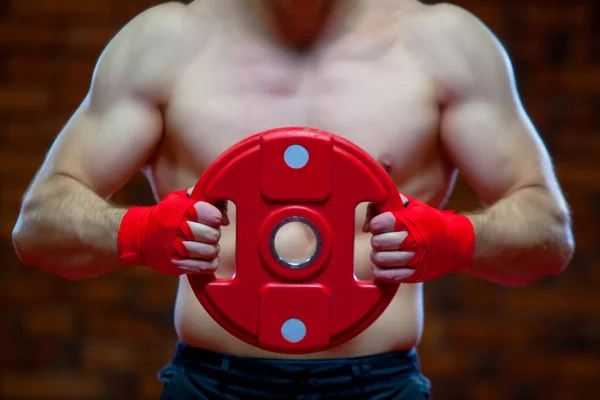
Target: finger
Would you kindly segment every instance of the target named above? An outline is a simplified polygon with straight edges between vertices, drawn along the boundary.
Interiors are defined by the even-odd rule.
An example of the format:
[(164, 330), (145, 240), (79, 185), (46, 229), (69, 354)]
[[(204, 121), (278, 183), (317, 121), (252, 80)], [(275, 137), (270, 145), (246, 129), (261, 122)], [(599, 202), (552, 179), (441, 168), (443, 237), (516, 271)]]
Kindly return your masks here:
[(413, 257), (416, 254), (412, 252), (392, 251), (374, 252), (371, 252), (371, 261), (378, 266), (386, 268), (402, 267), (407, 265), (408, 263)]
[(374, 277), (378, 280), (397, 282), (402, 281), (410, 277), (414, 273), (414, 269), (403, 268), (399, 268), (389, 269), (381, 268), (373, 264), (372, 269)]
[(371, 239), (371, 243), (373, 250), (378, 251), (383, 251), (398, 250), (408, 235), (408, 232), (404, 231), (398, 232), (391, 232), (374, 235)]
[(220, 240), (221, 234), (220, 230), (210, 226), (204, 224), (188, 221), (188, 224), (193, 235), (193, 239), (196, 241), (205, 243), (210, 244), (216, 244)]
[(220, 248), (219, 244), (214, 245), (198, 242), (184, 241), (183, 243), (188, 253), (189, 258), (202, 259), (213, 259), (219, 254)]
[(391, 232), (394, 230), (396, 219), (391, 212), (388, 212), (378, 215), (371, 220), (370, 224), (371, 232), (374, 234), (378, 234), (387, 232)]
[(197, 202), (194, 206), (196, 210), (198, 217), (198, 222), (212, 227), (216, 227), (220, 226), (222, 219), (222, 214), (220, 210), (216, 207), (208, 203), (204, 202)]
[(219, 263), (219, 259), (218, 257), (213, 260), (207, 261), (188, 259), (182, 260), (172, 260), (173, 264), (183, 271), (189, 274), (195, 274), (210, 273), (214, 272), (217, 268)]

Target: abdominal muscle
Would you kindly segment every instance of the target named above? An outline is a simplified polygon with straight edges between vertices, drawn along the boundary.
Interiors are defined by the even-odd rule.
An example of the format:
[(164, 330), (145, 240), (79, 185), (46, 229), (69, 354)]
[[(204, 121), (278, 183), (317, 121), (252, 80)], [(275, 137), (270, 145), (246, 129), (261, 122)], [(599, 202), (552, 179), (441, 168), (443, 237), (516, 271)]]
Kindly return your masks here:
[[(423, 326), (422, 285), (401, 285), (392, 301), (384, 312), (370, 327), (354, 338), (339, 346), (322, 352), (302, 355), (278, 354), (262, 350), (246, 343), (225, 331), (204, 309), (195, 296), (189, 284), (187, 277), (183, 275), (180, 279), (175, 310), (175, 326), (180, 339), (187, 344), (196, 347), (247, 357), (288, 358), (310, 359), (355, 357), (403, 349), (409, 349), (417, 345), (420, 340)], [(220, 264), (216, 276), (220, 278), (232, 276), (234, 270), (235, 248), (235, 213), (230, 210), (229, 215), (232, 224), (222, 229)], [(370, 234), (364, 233), (360, 230), (362, 222), (356, 224), (355, 245), (355, 274), (360, 279), (371, 279), (371, 265), (369, 257), (371, 251)], [(303, 232), (297, 232), (296, 240), (288, 240), (288, 245), (296, 248), (288, 249), (293, 252), (299, 251), (304, 246), (311, 246)], [(365, 214), (364, 207), (360, 206), (357, 210), (357, 221)]]

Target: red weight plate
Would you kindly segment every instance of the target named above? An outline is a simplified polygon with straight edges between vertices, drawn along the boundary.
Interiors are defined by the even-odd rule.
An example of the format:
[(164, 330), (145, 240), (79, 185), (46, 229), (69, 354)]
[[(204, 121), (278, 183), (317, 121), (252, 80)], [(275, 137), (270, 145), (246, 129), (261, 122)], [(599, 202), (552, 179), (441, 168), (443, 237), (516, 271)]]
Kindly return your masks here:
[[(236, 231), (236, 273), (232, 279), (217, 279), (213, 276), (188, 275), (188, 279), (195, 294), (208, 313), (226, 330), (243, 341), (268, 351), (293, 354), (318, 352), (339, 345), (353, 338), (373, 323), (387, 307), (398, 289), (398, 284), (357, 281), (354, 274), (354, 258), (355, 208), (362, 202), (374, 202), (382, 212), (401, 209), (403, 205), (396, 187), (383, 168), (369, 155), (351, 142), (331, 133), (308, 128), (280, 128), (253, 135), (227, 150), (201, 176), (191, 196), (200, 201), (230, 200), (235, 203), (237, 212)], [(301, 221), (310, 226), (318, 237), (318, 245), (310, 262), (286, 265), (274, 252), (273, 237), (279, 227), (289, 221)]]

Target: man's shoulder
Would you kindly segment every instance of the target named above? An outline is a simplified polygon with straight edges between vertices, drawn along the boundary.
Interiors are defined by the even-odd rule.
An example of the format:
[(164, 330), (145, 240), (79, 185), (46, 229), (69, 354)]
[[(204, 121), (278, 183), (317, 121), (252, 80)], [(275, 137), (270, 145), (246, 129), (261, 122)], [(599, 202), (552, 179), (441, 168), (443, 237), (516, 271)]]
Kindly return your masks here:
[(414, 36), (427, 41), (431, 44), (437, 43), (445, 47), (451, 47), (455, 50), (476, 50), (478, 46), (490, 46), (490, 40), (494, 35), (486, 25), (475, 15), (469, 11), (459, 6), (448, 3), (439, 3), (432, 5), (421, 5), (414, 14), (412, 28), (418, 28), (419, 35)]
[(176, 2), (168, 2), (148, 9), (135, 17), (118, 32), (107, 45), (100, 58), (95, 71), (96, 80), (102, 85), (107, 84), (114, 88), (163, 93), (167, 90), (173, 74), (202, 48), (206, 42), (208, 34), (207, 24), (203, 22), (203, 18), (184, 4)]
[(407, 38), (405, 42), (413, 52), (429, 70), (438, 83), (448, 86), (459, 86), (470, 85), (485, 75), (485, 71), (491, 71), (505, 68), (508, 57), (500, 42), (492, 31), (476, 16), (464, 8), (448, 3), (440, 3), (433, 5), (420, 5), (409, 19), (410, 23), (403, 25), (403, 36)]
[(147, 47), (156, 48), (162, 45), (172, 46), (174, 45), (183, 46), (203, 39), (206, 28), (206, 24), (198, 13), (195, 12), (186, 5), (178, 2), (167, 2), (145, 10), (130, 21), (118, 34), (114, 39), (135, 47), (131, 50), (142, 50)]

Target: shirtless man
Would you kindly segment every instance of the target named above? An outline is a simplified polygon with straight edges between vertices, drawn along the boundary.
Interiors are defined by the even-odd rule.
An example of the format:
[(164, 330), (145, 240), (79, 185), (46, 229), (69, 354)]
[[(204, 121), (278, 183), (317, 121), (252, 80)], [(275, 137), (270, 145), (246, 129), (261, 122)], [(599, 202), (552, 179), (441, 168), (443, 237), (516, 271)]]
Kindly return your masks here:
[[(217, 208), (202, 202), (195, 204), (184, 195), (213, 160), (227, 148), (250, 134), (282, 126), (308, 126), (340, 134), (366, 150), (386, 168), (401, 193), (413, 198), (430, 225), (434, 215), (455, 218), (439, 211), (450, 193), (458, 170), (477, 193), (485, 208), (463, 215), (461, 233), (474, 253), (458, 262), (449, 261), (437, 275), (458, 270), (501, 285), (522, 286), (564, 270), (574, 250), (568, 207), (554, 175), (550, 157), (520, 103), (508, 57), (496, 39), (472, 14), (450, 4), (425, 5), (413, 0), (196, 0), (190, 4), (166, 3), (146, 11), (129, 23), (109, 44), (100, 59), (87, 97), (61, 132), (25, 196), (13, 238), (22, 261), (69, 279), (81, 279), (128, 267), (144, 258), (143, 241), (161, 239), (164, 227), (147, 219), (160, 207), (163, 212), (180, 212), (178, 227), (187, 233), (178, 254), (162, 254), (175, 261), (159, 265), (150, 257), (145, 260), (158, 272), (181, 276), (174, 321), (180, 340), (172, 364), (163, 370), (164, 399), (250, 398), (344, 398), (427, 399), (430, 384), (420, 373), (416, 353), (423, 326), (422, 282), (436, 277), (426, 274), (402, 286), (384, 314), (362, 334), (337, 348), (315, 354), (294, 357), (260, 351), (227, 333), (207, 315), (192, 293), (185, 274), (205, 273), (218, 267), (217, 274), (228, 275), (233, 269), (233, 229), (219, 229), (226, 216)], [(387, 212), (371, 219), (366, 233), (357, 222), (356, 275), (404, 282), (414, 272), (413, 253), (406, 251), (404, 239), (415, 235), (414, 229), (398, 229), (397, 217)], [(142, 168), (159, 202), (154, 208), (124, 208), (106, 200)], [(458, 250), (452, 245), (442, 246), (444, 250), (451, 261)], [(121, 236), (134, 225), (139, 227), (129, 242)], [(297, 232), (296, 247), (306, 245)], [(126, 256), (123, 248), (132, 249), (133, 258)], [(365, 207), (356, 212), (364, 221)], [(229, 212), (229, 220), (235, 225), (235, 213)]]

